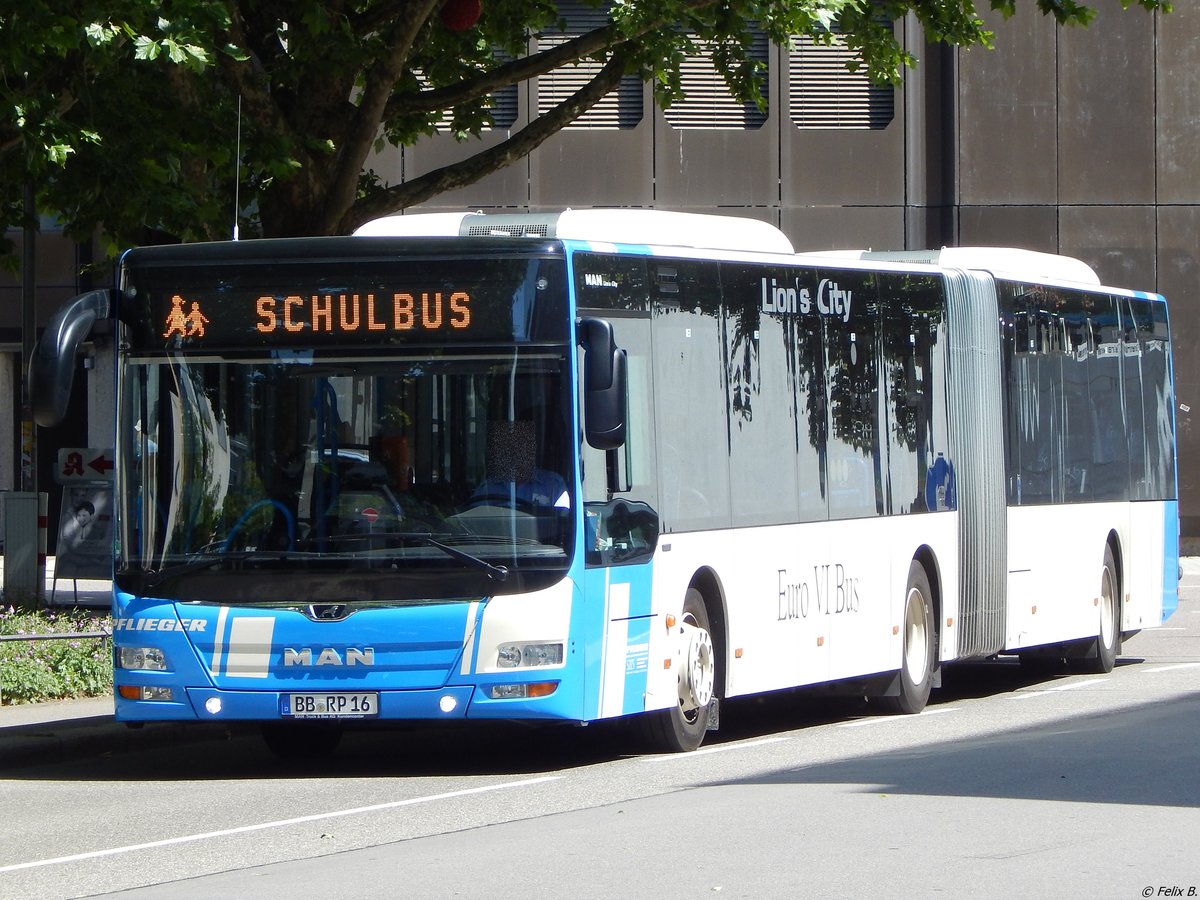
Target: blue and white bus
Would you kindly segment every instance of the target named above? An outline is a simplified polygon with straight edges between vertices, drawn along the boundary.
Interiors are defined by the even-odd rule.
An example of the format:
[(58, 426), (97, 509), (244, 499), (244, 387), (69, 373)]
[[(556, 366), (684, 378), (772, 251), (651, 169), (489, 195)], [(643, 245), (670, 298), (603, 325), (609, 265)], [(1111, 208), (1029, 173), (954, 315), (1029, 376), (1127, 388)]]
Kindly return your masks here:
[(1102, 286), (1081, 262), (1019, 251), (797, 255), (782, 233), (760, 221), (653, 211), (584, 210), (550, 214), (436, 214), (383, 218), (352, 236), (139, 248), (123, 255), (115, 288), (78, 296), (51, 322), (30, 364), (39, 423), (63, 417), (77, 347), (99, 320), (117, 336), (117, 523), (114, 576), (116, 714), (120, 720), (259, 720), (279, 753), (328, 751), (346, 721), (480, 719), (583, 723), (628, 716), (662, 749), (691, 750), (718, 724), (720, 699), (832, 682), (879, 699), (886, 710), (919, 713), (948, 663), (1007, 654), (1108, 672), (1128, 635), (1161, 624), (1177, 606), (1178, 530), (1170, 334), (1162, 296)]

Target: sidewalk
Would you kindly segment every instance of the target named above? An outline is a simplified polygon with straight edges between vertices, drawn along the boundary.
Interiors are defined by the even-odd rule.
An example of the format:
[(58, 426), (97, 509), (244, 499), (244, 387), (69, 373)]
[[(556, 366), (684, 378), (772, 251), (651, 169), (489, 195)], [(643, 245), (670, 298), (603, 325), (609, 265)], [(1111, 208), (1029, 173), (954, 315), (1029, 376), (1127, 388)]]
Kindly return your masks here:
[[(224, 735), (217, 730), (188, 723), (157, 723), (134, 729), (114, 720), (112, 696), (0, 706), (0, 774), (14, 768), (44, 764), (52, 764), (92, 757), (100, 758), (114, 753), (173, 745), (185, 740), (205, 739)], [(44, 602), (53, 609), (85, 608), (92, 610), (108, 610), (112, 605), (112, 584), (110, 580), (54, 578), (55, 557), (48, 557), (47, 562)], [(0, 554), (0, 585), (3, 577), (3, 558)]]
[[(44, 604), (53, 608), (71, 608), (77, 606), (90, 609), (107, 609), (111, 607), (112, 599), (112, 582), (108, 579), (89, 579), (55, 578), (56, 557), (50, 555), (47, 559), (44, 587)], [(0, 553), (0, 585), (3, 585), (4, 557)]]

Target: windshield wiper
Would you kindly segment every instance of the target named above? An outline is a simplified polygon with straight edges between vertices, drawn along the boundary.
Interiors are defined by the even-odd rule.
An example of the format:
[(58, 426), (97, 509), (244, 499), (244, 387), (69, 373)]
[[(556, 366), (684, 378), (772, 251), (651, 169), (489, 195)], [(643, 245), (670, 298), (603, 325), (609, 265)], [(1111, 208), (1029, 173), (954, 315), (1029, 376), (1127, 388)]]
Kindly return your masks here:
[(423, 545), (434, 547), (467, 566), (481, 571), (494, 581), (501, 582), (505, 581), (509, 573), (509, 569), (502, 565), (494, 565), (483, 559), (448, 545), (436, 539), (432, 532), (382, 532), (371, 536), (414, 541)]

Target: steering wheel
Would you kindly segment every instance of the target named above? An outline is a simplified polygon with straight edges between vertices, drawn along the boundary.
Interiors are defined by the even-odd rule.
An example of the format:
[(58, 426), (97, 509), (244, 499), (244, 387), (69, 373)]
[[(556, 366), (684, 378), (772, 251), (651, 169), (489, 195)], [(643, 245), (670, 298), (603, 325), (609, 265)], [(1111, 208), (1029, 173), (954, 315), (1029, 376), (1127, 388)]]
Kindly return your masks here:
[(228, 552), (237, 533), (253, 513), (263, 506), (271, 505), (283, 514), (288, 532), (288, 551), (295, 550), (295, 528), (294, 519), (289, 509), (279, 501), (269, 498), (265, 498), (252, 503), (243, 513), (231, 529), (220, 549), (221, 553)]

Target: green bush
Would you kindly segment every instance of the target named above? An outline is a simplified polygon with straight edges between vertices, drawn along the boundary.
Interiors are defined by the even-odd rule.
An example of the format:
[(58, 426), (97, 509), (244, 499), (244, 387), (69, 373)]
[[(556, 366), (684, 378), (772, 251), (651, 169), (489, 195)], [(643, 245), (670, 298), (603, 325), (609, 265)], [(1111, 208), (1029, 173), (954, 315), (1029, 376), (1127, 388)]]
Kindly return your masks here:
[[(0, 700), (6, 705), (35, 702), (45, 700), (104, 695), (112, 691), (111, 639), (81, 638), (7, 642), (0, 642)], [(0, 635), (30, 635), (54, 633), (111, 632), (111, 617), (82, 612), (24, 612), (0, 605)]]

